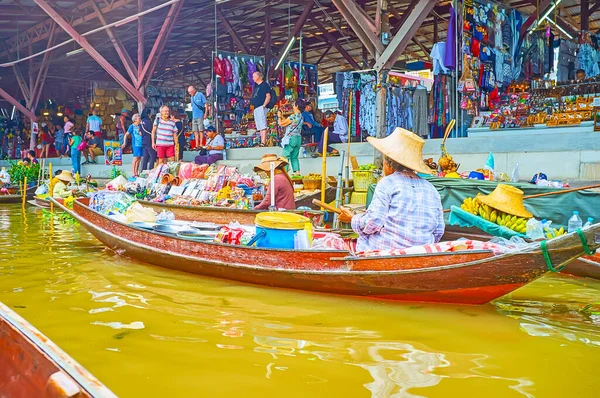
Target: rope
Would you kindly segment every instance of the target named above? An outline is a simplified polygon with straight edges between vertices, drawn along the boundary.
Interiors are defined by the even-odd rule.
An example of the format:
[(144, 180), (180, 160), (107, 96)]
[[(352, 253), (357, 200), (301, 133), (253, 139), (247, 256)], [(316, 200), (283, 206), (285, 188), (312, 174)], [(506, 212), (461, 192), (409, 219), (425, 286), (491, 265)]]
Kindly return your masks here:
[(556, 268), (553, 265), (548, 252), (546, 241), (545, 240), (540, 243), (541, 250), (547, 266), (550, 271), (553, 272), (559, 272), (565, 267), (563, 266)]
[(587, 242), (587, 240), (584, 234), (581, 230), (582, 229), (577, 229), (576, 232), (579, 236), (583, 248), (585, 253), (588, 255), (592, 255), (594, 254), (589, 248)]

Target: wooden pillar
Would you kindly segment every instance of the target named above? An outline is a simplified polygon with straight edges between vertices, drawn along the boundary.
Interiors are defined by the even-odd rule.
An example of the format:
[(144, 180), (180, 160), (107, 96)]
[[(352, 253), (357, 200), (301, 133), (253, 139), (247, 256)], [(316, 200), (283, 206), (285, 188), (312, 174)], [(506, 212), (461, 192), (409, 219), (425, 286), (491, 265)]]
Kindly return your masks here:
[(581, 6), (580, 15), (580, 22), (581, 30), (584, 31), (589, 31), (589, 0), (579, 0), (581, 1), (580, 8)]

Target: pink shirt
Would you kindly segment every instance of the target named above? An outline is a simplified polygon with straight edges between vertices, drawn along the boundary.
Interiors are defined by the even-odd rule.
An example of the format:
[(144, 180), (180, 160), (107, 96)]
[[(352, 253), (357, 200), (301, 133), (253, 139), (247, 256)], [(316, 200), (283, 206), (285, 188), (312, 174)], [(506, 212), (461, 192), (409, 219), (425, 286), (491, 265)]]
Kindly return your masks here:
[[(294, 193), (293, 187), (287, 177), (283, 174), (277, 174), (274, 176), (275, 184), (275, 206), (277, 209), (294, 210), (296, 209)], [(265, 197), (261, 203), (254, 208), (256, 210), (267, 210), (271, 203), (271, 184), (269, 183)]]
[(72, 127), (73, 129), (74, 125), (71, 121), (67, 121), (69, 122), (66, 122), (63, 129), (65, 134), (68, 133), (72, 132)]

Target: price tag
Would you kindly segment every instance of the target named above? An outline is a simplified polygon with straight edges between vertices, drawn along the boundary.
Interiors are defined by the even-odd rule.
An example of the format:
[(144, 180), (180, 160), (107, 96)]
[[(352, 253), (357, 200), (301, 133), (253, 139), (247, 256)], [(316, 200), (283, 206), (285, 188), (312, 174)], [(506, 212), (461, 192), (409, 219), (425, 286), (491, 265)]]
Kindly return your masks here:
[(185, 196), (190, 196), (196, 187), (197, 183), (197, 180), (192, 180), (189, 184), (185, 190), (183, 194)]
[(184, 191), (184, 187), (182, 186), (174, 186), (170, 188), (169, 195), (173, 196), (174, 195), (182, 195)]

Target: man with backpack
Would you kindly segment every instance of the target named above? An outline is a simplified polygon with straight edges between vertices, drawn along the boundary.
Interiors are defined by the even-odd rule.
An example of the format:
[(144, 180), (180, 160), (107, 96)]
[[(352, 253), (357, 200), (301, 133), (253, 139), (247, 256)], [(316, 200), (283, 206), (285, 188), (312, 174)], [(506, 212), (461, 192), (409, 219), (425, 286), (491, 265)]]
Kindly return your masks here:
[(268, 126), (266, 117), (269, 109), (275, 106), (277, 99), (268, 83), (264, 81), (264, 76), (262, 72), (257, 71), (253, 73), (253, 79), (255, 83), (252, 101), (252, 105), (254, 106), (254, 118), (256, 126), (256, 129), (260, 131), (261, 141), (261, 147), (266, 145)]
[(191, 85), (188, 88), (188, 92), (191, 96), (192, 116), (192, 131), (194, 135), (195, 139), (195, 148), (199, 148), (203, 145), (204, 137), (204, 120), (207, 100), (203, 93), (197, 91), (195, 87)]

